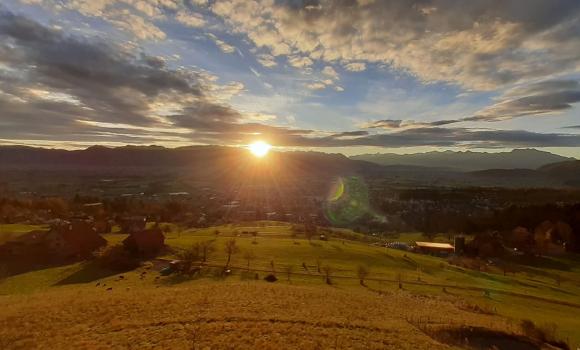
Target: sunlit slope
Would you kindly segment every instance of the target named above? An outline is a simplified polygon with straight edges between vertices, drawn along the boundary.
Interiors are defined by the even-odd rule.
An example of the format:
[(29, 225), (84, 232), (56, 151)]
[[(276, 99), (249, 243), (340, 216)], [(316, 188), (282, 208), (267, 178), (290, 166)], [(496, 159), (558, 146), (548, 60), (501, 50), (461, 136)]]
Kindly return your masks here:
[(14, 296), (0, 298), (1, 313), (0, 322), (0, 344), (2, 348), (91, 349), (126, 348), (143, 349), (156, 348), (189, 349), (218, 348), (303, 349), (337, 348), (342, 349), (444, 349), (448, 347), (431, 339), (407, 321), (421, 317), (441, 320), (442, 314), (449, 323), (478, 325), (505, 324), (499, 317), (482, 315), (462, 310), (452, 302), (436, 299), (416, 298), (404, 291), (381, 295), (365, 290), (343, 290), (337, 287), (313, 286), (270, 285), (263, 282), (218, 282), (204, 281), (170, 287), (133, 289), (119, 288), (117, 284), (112, 291), (91, 287), (53, 291), (24, 298)]
[[(21, 313), (33, 312), (28, 300), (66, 300), (76, 294), (80, 299), (89, 298), (81, 309), (88, 310), (90, 303), (105, 305), (123, 303), (117, 297), (150, 300), (161, 298), (151, 303), (184, 303), (180, 296), (211, 284), (216, 293), (228, 293), (243, 286), (259, 290), (266, 288), (261, 293), (274, 293), (272, 297), (286, 299), (285, 288), (295, 288), (311, 296), (317, 293), (333, 298), (336, 291), (350, 295), (353, 302), (360, 298), (376, 298), (383, 294), (427, 297), (431, 299), (451, 301), (455, 306), (467, 301), (491, 311), (498, 316), (509, 317), (516, 323), (523, 319), (531, 319), (539, 324), (550, 323), (558, 325), (558, 334), (576, 344), (580, 344), (580, 336), (576, 331), (580, 326), (577, 316), (580, 303), (579, 262), (571, 256), (546, 260), (546, 266), (518, 266), (518, 273), (505, 276), (496, 267), (485, 273), (451, 266), (445, 259), (395, 250), (371, 245), (363, 235), (347, 230), (335, 229), (328, 233), (329, 241), (321, 241), (316, 234), (310, 242), (302, 233), (295, 234), (290, 224), (273, 222), (262, 222), (242, 225), (227, 225), (205, 229), (179, 230), (173, 226), (166, 239), (169, 250), (160, 257), (167, 260), (173, 259), (180, 250), (187, 248), (196, 242), (212, 240), (215, 251), (210, 255), (209, 264), (201, 276), (159, 276), (158, 267), (142, 267), (137, 270), (123, 273), (104, 271), (90, 262), (42, 269), (0, 280), (0, 303), (19, 305)], [(226, 260), (224, 244), (234, 237), (240, 250), (232, 258), (232, 275), (225, 277), (220, 275)], [(365, 286), (361, 286), (356, 272), (359, 266), (367, 266), (370, 271)], [(221, 316), (212, 315), (212, 324), (223, 323), (218, 329), (247, 329), (240, 325), (232, 326), (230, 321), (217, 321)], [(243, 312), (251, 305), (261, 305), (262, 301), (249, 298), (238, 304)], [(275, 288), (261, 279), (272, 272), (279, 278)], [(126, 236), (121, 234), (105, 235), (112, 245), (118, 243)], [(283, 306), (275, 304), (275, 310), (262, 306), (262, 315), (278, 312)], [(330, 267), (331, 285), (327, 285), (323, 277), (325, 267)], [(151, 319), (169, 317), (160, 309), (161, 317), (152, 309)], [(253, 252), (249, 271), (246, 256), (248, 251)], [(71, 306), (69, 318), (81, 317)], [(307, 320), (312, 320), (311, 314), (300, 316)], [(51, 306), (37, 304), (39, 310)], [(326, 307), (320, 295), (320, 307)], [(9, 314), (0, 313), (11, 321)], [(411, 239), (416, 239), (417, 234), (410, 234)], [(272, 327), (278, 327), (279, 323), (273, 322)], [(273, 328), (269, 331), (276, 333), (278, 328)], [(348, 307), (357, 308), (358, 303)], [(403, 235), (399, 240), (407, 240)], [(108, 332), (107, 328), (98, 332)]]

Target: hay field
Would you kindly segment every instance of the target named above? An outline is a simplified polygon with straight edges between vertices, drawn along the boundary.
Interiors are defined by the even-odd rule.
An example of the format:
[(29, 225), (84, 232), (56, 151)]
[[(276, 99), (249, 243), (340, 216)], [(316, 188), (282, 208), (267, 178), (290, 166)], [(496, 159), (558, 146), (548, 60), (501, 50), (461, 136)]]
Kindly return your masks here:
[[(196, 242), (212, 240), (215, 250), (209, 258), (209, 266), (194, 276), (159, 276), (159, 264), (147, 263), (136, 270), (121, 273), (103, 270), (90, 261), (61, 266), (46, 267), (0, 280), (0, 349), (69, 348), (83, 349), (116, 348), (271, 348), (275, 349), (294, 348), (446, 348), (421, 331), (421, 325), (467, 325), (518, 332), (518, 323), (528, 318), (540, 326), (556, 325), (555, 334), (574, 348), (580, 345), (580, 305), (580, 292), (580, 261), (574, 256), (547, 259), (544, 266), (518, 266), (519, 273), (504, 276), (499, 270), (477, 271), (449, 265), (445, 259), (378, 247), (357, 239), (353, 232), (340, 232), (328, 241), (310, 240), (292, 234), (290, 225), (272, 222), (252, 225), (231, 225), (195, 230), (173, 230), (166, 235), (167, 250), (162, 257), (169, 259)], [(232, 257), (232, 276), (222, 276), (226, 255), (223, 248), (226, 241), (235, 237), (240, 251)], [(371, 268), (365, 286), (360, 286), (356, 271), (360, 264)], [(332, 285), (326, 285), (316, 265), (332, 267)], [(126, 236), (122, 234), (105, 235), (110, 244), (118, 244)], [(260, 279), (273, 271), (279, 279), (274, 285)], [(249, 272), (243, 254), (251, 250), (254, 255)], [(287, 275), (287, 267), (292, 267), (291, 276)], [(260, 280), (254, 279), (257, 272)]]
[(330, 286), (300, 286), (259, 282), (206, 281), (169, 286), (129, 289), (118, 283), (109, 291), (103, 286), (68, 287), (24, 296), (0, 296), (0, 348), (7, 349), (237, 349), (249, 348), (270, 349), (445, 349), (449, 347), (432, 339), (417, 328), (411, 320), (477, 325), (502, 329), (510, 326), (503, 318), (466, 311), (454, 298), (418, 297), (404, 291), (382, 294), (362, 289), (353, 290)]

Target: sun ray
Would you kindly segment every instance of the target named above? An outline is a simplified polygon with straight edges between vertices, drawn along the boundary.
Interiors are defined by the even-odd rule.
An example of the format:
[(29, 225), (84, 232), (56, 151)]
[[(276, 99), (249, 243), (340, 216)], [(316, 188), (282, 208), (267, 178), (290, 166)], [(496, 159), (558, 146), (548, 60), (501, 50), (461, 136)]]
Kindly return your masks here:
[(256, 141), (254, 142), (248, 146), (248, 148), (253, 155), (259, 158), (266, 156), (272, 147), (271, 145), (263, 141)]

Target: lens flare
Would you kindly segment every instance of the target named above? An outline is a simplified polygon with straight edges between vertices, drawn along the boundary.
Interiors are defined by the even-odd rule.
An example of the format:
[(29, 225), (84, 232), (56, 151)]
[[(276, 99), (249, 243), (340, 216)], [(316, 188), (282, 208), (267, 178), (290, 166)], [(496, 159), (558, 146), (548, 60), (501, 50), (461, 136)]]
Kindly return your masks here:
[(352, 224), (366, 214), (372, 214), (370, 207), (368, 189), (365, 183), (361, 178), (355, 177), (349, 177), (345, 178), (341, 178), (332, 186), (331, 191), (324, 206), (325, 217), (334, 225), (339, 225), (337, 226)]
[(263, 141), (256, 141), (249, 145), (248, 148), (253, 155), (259, 158), (261, 158), (267, 155), (270, 150), (272, 146), (269, 144)]

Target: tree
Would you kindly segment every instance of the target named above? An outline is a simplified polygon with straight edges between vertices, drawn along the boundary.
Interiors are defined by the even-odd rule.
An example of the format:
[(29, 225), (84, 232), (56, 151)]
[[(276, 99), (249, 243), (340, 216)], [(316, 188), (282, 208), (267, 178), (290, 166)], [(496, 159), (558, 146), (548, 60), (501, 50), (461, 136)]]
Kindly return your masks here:
[(210, 240), (200, 242), (201, 257), (203, 262), (205, 262), (208, 260), (209, 256), (215, 249), (213, 245), (214, 241)]
[(247, 262), (247, 269), (249, 272), (250, 268), (250, 264), (252, 260), (256, 257), (252, 250), (245, 251), (243, 257)]
[(284, 271), (286, 272), (287, 276), (287, 280), (290, 281), (291, 275), (293, 271), (293, 267), (292, 265), (288, 265), (284, 267)]
[(199, 262), (201, 255), (201, 247), (199, 243), (195, 243), (195, 244), (179, 253), (178, 256), (182, 263), (182, 267), (181, 272), (184, 273), (189, 273), (194, 262)]
[(332, 284), (331, 277), (334, 270), (331, 266), (327, 265), (326, 265), (322, 267), (322, 270), (324, 274), (324, 279), (326, 284)]
[(253, 244), (257, 244), (256, 238), (258, 233), (257, 231), (254, 231), (251, 233), (253, 237), (253, 241), (252, 242)]
[(365, 282), (364, 281), (369, 274), (369, 268), (363, 265), (359, 265), (357, 271), (357, 275), (360, 281), (360, 285), (365, 286)]
[(436, 232), (428, 231), (424, 231), (422, 234), (422, 235), (425, 239), (429, 241), (433, 241), (437, 234)]
[(237, 245), (235, 238), (233, 238), (227, 241), (226, 241), (224, 249), (227, 255), (227, 259), (225, 267), (229, 267), (231, 260), (232, 255), (236, 254), (239, 250), (239, 248)]

